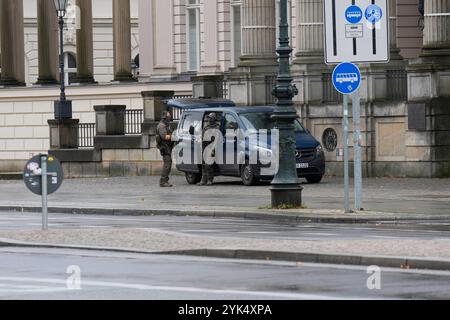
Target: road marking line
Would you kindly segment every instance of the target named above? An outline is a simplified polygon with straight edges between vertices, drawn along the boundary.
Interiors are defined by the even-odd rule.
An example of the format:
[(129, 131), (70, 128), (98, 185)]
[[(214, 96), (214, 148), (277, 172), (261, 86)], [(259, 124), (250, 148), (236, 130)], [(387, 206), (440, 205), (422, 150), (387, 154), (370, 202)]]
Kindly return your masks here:
[(401, 237), (399, 237), (385, 236), (371, 235), (367, 235), (368, 238), (386, 239), (405, 239)]
[[(327, 295), (309, 294), (293, 293), (249, 291), (244, 290), (214, 289), (190, 287), (164, 286), (157, 286), (137, 284), (132, 284), (116, 282), (92, 281), (82, 280), (81, 286), (103, 287), (140, 290), (147, 291), (168, 291), (181, 292), (200, 293), (242, 295), (259, 296), (263, 297), (280, 298), (302, 299), (309, 300), (338, 300), (343, 298), (341, 297)], [(0, 281), (23, 282), (51, 283), (56, 284), (66, 284), (66, 281), (57, 279), (45, 278), (38, 279), (21, 277), (0, 277)], [(345, 299), (361, 299), (357, 297), (345, 297)], [(70, 291), (68, 288), (64, 290)]]

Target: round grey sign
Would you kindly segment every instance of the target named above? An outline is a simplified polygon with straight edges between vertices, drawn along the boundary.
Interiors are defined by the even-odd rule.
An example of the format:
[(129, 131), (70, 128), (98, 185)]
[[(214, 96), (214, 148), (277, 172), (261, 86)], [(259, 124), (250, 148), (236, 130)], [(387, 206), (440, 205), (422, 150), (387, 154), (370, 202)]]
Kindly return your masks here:
[(51, 194), (57, 191), (61, 185), (64, 179), (62, 166), (59, 161), (55, 158), (51, 156), (43, 155), (37, 155), (28, 161), (25, 166), (23, 176), (24, 181), (27, 188), (33, 193), (38, 195), (42, 195), (41, 181), (42, 177), (41, 176), (42, 170), (41, 157), (47, 157), (47, 194)]
[(338, 138), (337, 134), (335, 130), (331, 128), (327, 128), (324, 132), (322, 138), (322, 143), (325, 148), (328, 152), (332, 152), (336, 150), (338, 142)]

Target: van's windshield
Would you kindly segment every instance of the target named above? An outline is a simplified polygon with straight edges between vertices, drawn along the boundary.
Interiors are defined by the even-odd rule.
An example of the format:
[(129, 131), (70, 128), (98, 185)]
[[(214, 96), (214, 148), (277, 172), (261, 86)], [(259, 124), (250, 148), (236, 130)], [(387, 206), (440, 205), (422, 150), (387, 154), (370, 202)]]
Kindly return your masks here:
[[(265, 130), (263, 129), (269, 130), (273, 129), (273, 123), (270, 117), (272, 115), (269, 113), (263, 113), (253, 112), (251, 113), (242, 113), (239, 115), (247, 130)], [(295, 121), (295, 132), (299, 132), (303, 133), (305, 130), (302, 125), (297, 118)]]

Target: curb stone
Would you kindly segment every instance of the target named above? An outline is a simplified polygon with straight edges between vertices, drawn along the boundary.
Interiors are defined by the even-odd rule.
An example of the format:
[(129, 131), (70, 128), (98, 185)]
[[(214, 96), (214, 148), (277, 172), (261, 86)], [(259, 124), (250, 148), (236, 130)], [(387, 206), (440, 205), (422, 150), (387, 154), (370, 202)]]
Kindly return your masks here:
[[(196, 211), (190, 210), (168, 209), (137, 209), (115, 208), (79, 208), (57, 207), (49, 207), (47, 212), (52, 213), (70, 214), (93, 215), (130, 216), (196, 216), (226, 218), (242, 218), (252, 220), (268, 220), (280, 222), (291, 223), (307, 222), (310, 223), (333, 223), (362, 224), (378, 222), (403, 222), (420, 220), (425, 221), (431, 221), (448, 220), (450, 215), (419, 216), (412, 214), (405, 216), (397, 215), (393, 214), (388, 216), (382, 213), (372, 213), (372, 216), (353, 216), (349, 214), (349, 217), (335, 216), (320, 216), (309, 213), (293, 212), (289, 213), (276, 211), (272, 212), (239, 211), (200, 210)], [(0, 211), (5, 211), (35, 213), (41, 213), (41, 207), (29, 206), (0, 206)]]
[(7, 239), (0, 239), (0, 247), (42, 248), (103, 251), (138, 254), (169, 255), (176, 255), (202, 257), (232, 259), (278, 261), (304, 263), (333, 264), (363, 266), (368, 266), (375, 265), (381, 267), (422, 270), (431, 270), (450, 271), (450, 259), (444, 259), (440, 260), (432, 258), (415, 258), (392, 256), (374, 256), (320, 253), (284, 252), (257, 250), (229, 249), (201, 249), (185, 250), (163, 251), (154, 251), (138, 249), (132, 249), (108, 247), (52, 244), (36, 243), (30, 243)]

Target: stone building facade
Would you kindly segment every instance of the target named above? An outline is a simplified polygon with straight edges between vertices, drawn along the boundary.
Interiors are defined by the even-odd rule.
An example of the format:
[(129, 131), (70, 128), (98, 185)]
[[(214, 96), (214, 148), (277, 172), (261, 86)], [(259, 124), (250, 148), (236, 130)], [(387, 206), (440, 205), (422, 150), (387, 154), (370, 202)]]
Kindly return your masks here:
[[(97, 0), (92, 2), (92, 31), (94, 75), (95, 81), (102, 83), (107, 83), (113, 80), (113, 59), (112, 0)], [(24, 42), (24, 59), (25, 85), (30, 86), (34, 85), (38, 82), (39, 74), (39, 55), (38, 51), (39, 37), (38, 30), (39, 16), (48, 15), (52, 18), (51, 27), (57, 31), (56, 14), (53, 18), (53, 3), (49, 2), (46, 6), (39, 5), (39, 1), (33, 0), (23, 0)], [(66, 84), (76, 84), (77, 40), (76, 30), (81, 28), (82, 19), (81, 14), (77, 8), (75, 0), (69, 0), (68, 12), (66, 16), (66, 29), (64, 34), (65, 44)], [(131, 55), (133, 60), (139, 53), (138, 0), (130, 0), (130, 6), (131, 28)], [(55, 38), (48, 38), (46, 41), (48, 48), (55, 48), (57, 45)], [(54, 67), (55, 79), (57, 76), (57, 67)], [(70, 73), (70, 81), (67, 79)], [(52, 56), (53, 60), (58, 57)], [(45, 20), (40, 23), (47, 23)], [(44, 58), (45, 57), (41, 57), (41, 62)]]

